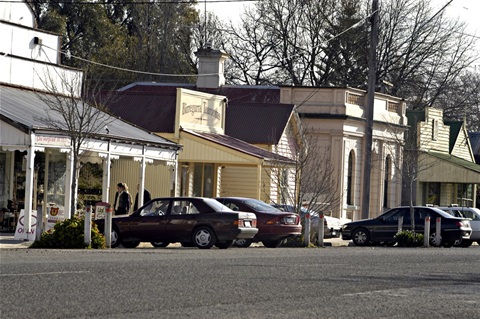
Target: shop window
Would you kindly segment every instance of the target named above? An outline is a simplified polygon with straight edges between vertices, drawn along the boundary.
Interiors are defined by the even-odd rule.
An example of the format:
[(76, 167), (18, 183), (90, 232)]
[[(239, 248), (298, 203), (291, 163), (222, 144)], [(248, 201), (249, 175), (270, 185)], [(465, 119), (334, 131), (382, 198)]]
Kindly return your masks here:
[(426, 193), (425, 191), (426, 196), (425, 203), (428, 204), (436, 205), (440, 205), (441, 184), (439, 183), (425, 183), (426, 187)]
[(198, 163), (194, 165), (193, 196), (214, 197), (213, 189), (214, 191), (214, 164)]
[(473, 203), (473, 185), (471, 184), (457, 184), (457, 187), (456, 202), (463, 207), (471, 207)]

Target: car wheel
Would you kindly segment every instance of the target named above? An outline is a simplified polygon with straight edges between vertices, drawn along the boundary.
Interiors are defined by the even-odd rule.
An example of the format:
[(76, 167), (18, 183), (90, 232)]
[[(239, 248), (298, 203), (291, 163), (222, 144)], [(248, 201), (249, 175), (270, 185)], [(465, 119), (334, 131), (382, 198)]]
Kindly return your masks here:
[(126, 241), (128, 242), (123, 241), (122, 244), (123, 247), (128, 248), (135, 248), (139, 246), (140, 242), (138, 241)]
[(167, 242), (151, 242), (151, 245), (154, 247), (161, 248), (159, 247), (163, 248), (166, 247), (171, 243)]
[[(437, 246), (436, 239), (435, 235), (436, 235), (435, 233), (431, 233), (430, 236), (429, 242), (430, 246)], [(440, 246), (443, 244), (441, 235), (440, 237), (440, 243), (437, 245)]]
[(370, 241), (370, 237), (369, 233), (366, 229), (362, 228), (358, 229), (356, 229), (352, 234), (352, 240), (355, 246), (364, 246), (368, 245)]
[(476, 242), (478, 243), (476, 244), (480, 245), (480, 240)]
[(116, 229), (112, 229), (111, 234), (111, 248), (114, 248), (119, 246), (121, 242), (121, 238)]
[(212, 247), (215, 243), (216, 239), (214, 232), (208, 227), (200, 227), (196, 229), (195, 230), (192, 237), (194, 245), (198, 248), (203, 249), (208, 249)]
[(252, 240), (250, 239), (236, 239), (234, 242), (234, 246), (236, 247), (245, 248), (249, 247), (252, 243)]
[(262, 241), (262, 243), (265, 247), (270, 248), (277, 248), (281, 246), (283, 242), (283, 239), (279, 239), (281, 240), (264, 241)]
[(233, 240), (229, 240), (229, 241), (222, 242), (218, 242), (215, 244), (218, 248), (222, 249), (226, 249), (232, 246), (233, 242), (234, 242)]

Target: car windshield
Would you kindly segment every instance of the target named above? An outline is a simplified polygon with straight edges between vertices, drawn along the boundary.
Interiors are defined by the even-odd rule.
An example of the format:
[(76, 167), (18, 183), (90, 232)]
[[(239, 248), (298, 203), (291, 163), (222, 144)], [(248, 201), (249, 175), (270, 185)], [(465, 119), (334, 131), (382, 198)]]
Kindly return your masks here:
[(256, 211), (265, 212), (282, 212), (282, 211), (262, 201), (253, 199), (248, 199), (250, 200), (245, 200), (245, 202), (244, 203), (251, 208)]
[(233, 210), (232, 210), (226, 206), (214, 199), (206, 198), (204, 198), (204, 202), (210, 207), (214, 210), (218, 212), (233, 212)]

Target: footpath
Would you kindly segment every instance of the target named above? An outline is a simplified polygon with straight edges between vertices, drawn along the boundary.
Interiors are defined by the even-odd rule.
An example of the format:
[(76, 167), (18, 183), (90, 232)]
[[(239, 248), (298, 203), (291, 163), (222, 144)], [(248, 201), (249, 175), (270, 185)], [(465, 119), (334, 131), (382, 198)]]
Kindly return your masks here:
[[(0, 249), (24, 249), (29, 247), (33, 243), (32, 241), (18, 240), (14, 240), (14, 233), (0, 233)], [(340, 238), (333, 238), (329, 239), (324, 239), (324, 247), (346, 247), (353, 244), (351, 242), (343, 240)], [(155, 248), (148, 243), (141, 243), (139, 248)], [(264, 247), (259, 242), (258, 244), (253, 244), (252, 246)], [(173, 244), (168, 247), (174, 247), (177, 244)], [(179, 243), (177, 247), (181, 247)]]

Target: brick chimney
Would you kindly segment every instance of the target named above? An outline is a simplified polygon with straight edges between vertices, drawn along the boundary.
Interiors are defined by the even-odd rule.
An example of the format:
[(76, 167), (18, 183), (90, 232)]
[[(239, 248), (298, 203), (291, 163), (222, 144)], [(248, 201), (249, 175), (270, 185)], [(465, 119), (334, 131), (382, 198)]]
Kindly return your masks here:
[(199, 61), (197, 83), (196, 81), (197, 88), (208, 88), (217, 89), (225, 84), (224, 67), (224, 62), (229, 56), (228, 54), (220, 50), (212, 49), (211, 44), (207, 43), (205, 48), (202, 48), (195, 52), (195, 54)]

